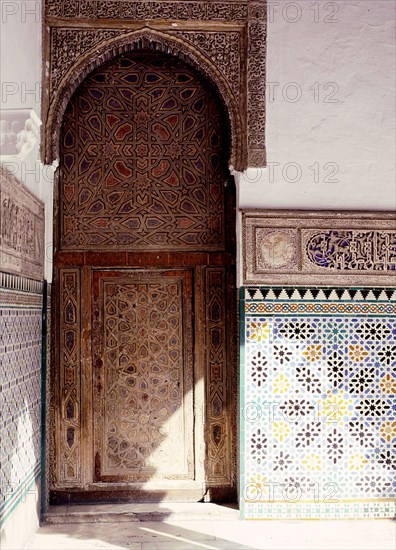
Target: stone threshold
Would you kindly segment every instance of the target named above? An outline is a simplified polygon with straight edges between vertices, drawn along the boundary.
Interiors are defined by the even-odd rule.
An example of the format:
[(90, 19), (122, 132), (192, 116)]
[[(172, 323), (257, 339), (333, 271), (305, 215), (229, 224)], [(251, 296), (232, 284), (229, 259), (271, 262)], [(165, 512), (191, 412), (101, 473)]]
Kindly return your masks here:
[(217, 504), (213, 503), (186, 503), (164, 502), (160, 503), (83, 504), (63, 505), (51, 505), (42, 517), (42, 525), (56, 525), (78, 523), (105, 523), (171, 521), (200, 521), (211, 520), (232, 521), (239, 520), (239, 511), (236, 503)]

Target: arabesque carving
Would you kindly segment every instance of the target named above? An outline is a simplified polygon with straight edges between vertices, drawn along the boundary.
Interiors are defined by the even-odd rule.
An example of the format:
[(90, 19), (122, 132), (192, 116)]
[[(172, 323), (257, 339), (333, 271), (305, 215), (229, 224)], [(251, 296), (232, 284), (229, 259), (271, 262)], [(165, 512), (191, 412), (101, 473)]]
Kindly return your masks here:
[[(260, 1), (236, 0), (232, 2), (163, 2), (158, 1), (122, 2), (95, 2), (91, 1), (55, 2), (47, 0), (45, 9), (47, 34), (49, 75), (45, 77), (44, 88), (50, 91), (44, 98), (43, 110), (46, 115), (44, 156), (48, 164), (59, 156), (59, 130), (66, 104), (77, 87), (89, 72), (109, 59), (125, 51), (147, 48), (163, 51), (185, 60), (193, 66), (198, 68), (217, 88), (227, 109), (230, 120), (232, 144), (229, 162), (236, 170), (242, 170), (248, 166), (265, 166), (265, 59), (266, 37), (266, 2)], [(106, 21), (106, 29), (101, 23), (102, 19)]]
[[(146, 1), (117, 0), (113, 1), (93, 0), (46, 0), (45, 7), (45, 14), (49, 17), (59, 17), (79, 20), (100, 18), (118, 20), (122, 19), (143, 20), (183, 20), (206, 21), (245, 21), (248, 13), (248, 0), (237, 0), (225, 2), (194, 0), (190, 1), (156, 0)], [(265, 4), (262, 0), (256, 4)]]
[(305, 246), (306, 258), (315, 266), (327, 270), (368, 271), (392, 271), (396, 273), (396, 230), (345, 230), (314, 231), (304, 231), (303, 235)]

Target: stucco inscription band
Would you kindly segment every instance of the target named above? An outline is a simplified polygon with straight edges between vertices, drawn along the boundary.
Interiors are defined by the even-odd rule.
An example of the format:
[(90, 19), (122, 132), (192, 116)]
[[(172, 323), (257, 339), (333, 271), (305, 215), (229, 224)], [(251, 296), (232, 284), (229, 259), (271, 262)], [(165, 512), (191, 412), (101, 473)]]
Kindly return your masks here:
[(343, 212), (297, 212), (292, 215), (286, 211), (244, 211), (243, 217), (244, 275), (244, 283), (285, 284), (305, 284), (309, 282), (315, 284), (371, 284), (375, 286), (393, 285), (396, 271), (396, 222), (393, 213), (378, 214)]
[(307, 240), (306, 249), (306, 255), (310, 262), (317, 266), (329, 269), (340, 270), (363, 270), (396, 271), (396, 231), (388, 230), (364, 230), (360, 231), (342, 230), (328, 230), (309, 236), (309, 232), (304, 232), (304, 236)]
[[(249, 166), (265, 166), (265, 84), (266, 2), (251, 2), (247, 0), (235, 0), (231, 2), (197, 1), (190, 2), (178, 1), (99, 2), (80, 0), (74, 2), (46, 0), (46, 42), (52, 46), (48, 50), (46, 62), (49, 68), (49, 75), (44, 77), (44, 89), (50, 90), (43, 103), (45, 123), (45, 140), (44, 155), (48, 164), (59, 156), (59, 140), (61, 120), (69, 99), (77, 87), (90, 72), (112, 57), (133, 50), (151, 49), (164, 52), (180, 58), (196, 68), (216, 86), (228, 111), (231, 129), (231, 149), (229, 162), (236, 170), (242, 170)], [(106, 19), (106, 30), (102, 27)]]

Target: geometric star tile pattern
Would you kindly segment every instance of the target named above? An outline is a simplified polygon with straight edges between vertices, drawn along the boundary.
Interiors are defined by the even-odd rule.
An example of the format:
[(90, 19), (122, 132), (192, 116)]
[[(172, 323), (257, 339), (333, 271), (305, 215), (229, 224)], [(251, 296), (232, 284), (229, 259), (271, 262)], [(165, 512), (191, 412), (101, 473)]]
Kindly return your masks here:
[[(242, 398), (241, 499), (242, 516), (247, 519), (273, 518), (394, 517), (396, 458), (395, 452), (396, 438), (396, 301), (389, 300), (389, 294), (378, 295), (367, 301), (368, 292), (349, 294), (349, 299), (331, 298), (331, 291), (309, 300), (294, 299), (306, 295), (307, 289), (288, 289), (277, 296), (266, 289), (253, 288), (244, 292), (241, 336), (244, 343), (242, 358), (241, 389)], [(364, 309), (363, 305), (369, 306), (369, 313)]]
[(41, 387), (41, 328), (42, 318), (41, 305), (42, 295), (0, 289), (0, 356), (1, 360), (0, 379), (0, 464), (0, 513), (4, 517), (16, 494), (20, 494), (29, 489), (32, 476), (38, 474), (40, 465)]

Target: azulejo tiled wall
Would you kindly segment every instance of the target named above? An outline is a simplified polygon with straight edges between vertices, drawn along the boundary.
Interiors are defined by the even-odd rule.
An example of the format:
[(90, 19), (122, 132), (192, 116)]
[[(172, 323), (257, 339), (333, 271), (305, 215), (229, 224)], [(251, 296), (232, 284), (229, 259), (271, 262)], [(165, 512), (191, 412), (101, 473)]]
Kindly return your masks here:
[(5, 548), (20, 548), (25, 546), (39, 524), (42, 451), (41, 439), (42, 409), (42, 354), (44, 271), (44, 204), (0, 162), (0, 193), (2, 198), (0, 208), (0, 376), (0, 545)]
[(395, 479), (396, 407), (396, 291), (387, 289), (293, 288), (246, 287), (241, 290), (241, 511), (245, 519), (286, 518), (369, 518), (394, 516)]
[[(27, 494), (36, 491), (35, 484), (41, 473), (40, 441), (41, 433), (41, 360), (42, 334), (42, 282), (28, 281), (19, 289), (11, 288), (8, 280), (21, 281), (19, 277), (0, 273), (0, 355), (1, 359), (0, 380), (0, 409), (2, 413), (0, 424), (0, 490), (1, 494), (0, 509), (0, 518), (2, 525), (18, 504), (25, 501)], [(34, 498), (39, 499), (38, 493)]]

